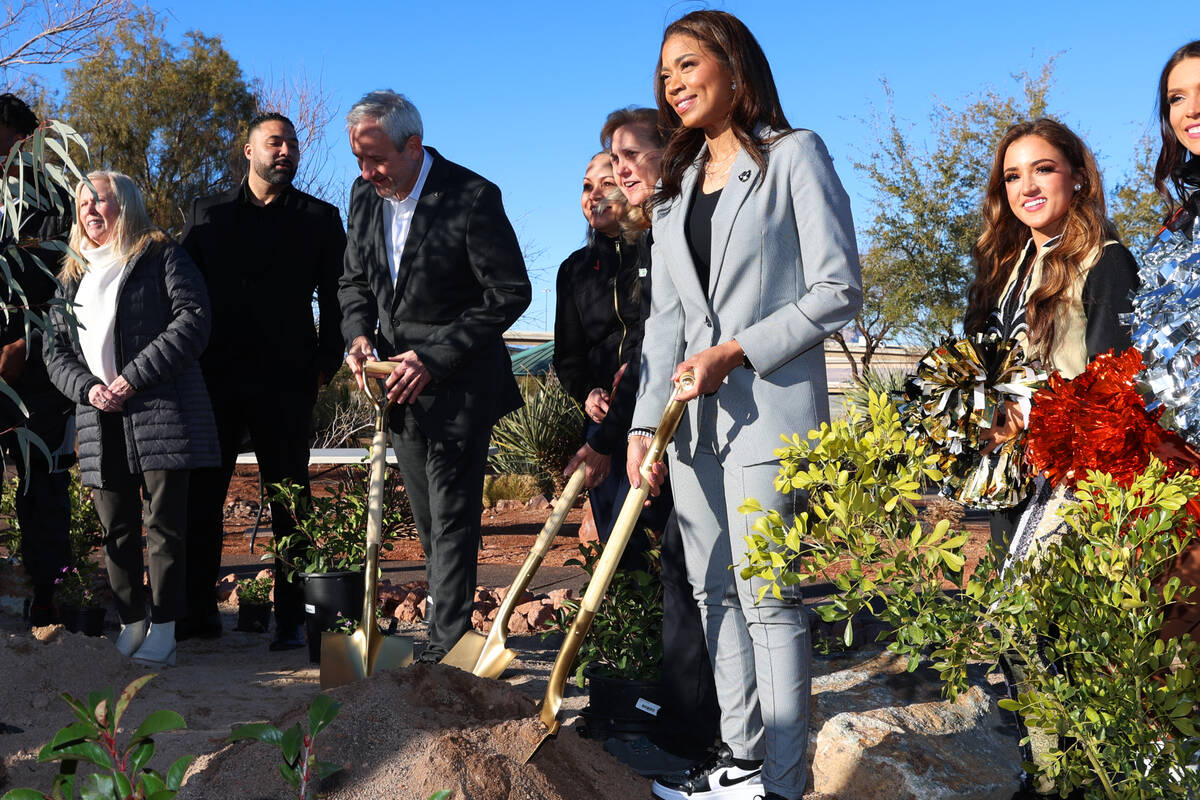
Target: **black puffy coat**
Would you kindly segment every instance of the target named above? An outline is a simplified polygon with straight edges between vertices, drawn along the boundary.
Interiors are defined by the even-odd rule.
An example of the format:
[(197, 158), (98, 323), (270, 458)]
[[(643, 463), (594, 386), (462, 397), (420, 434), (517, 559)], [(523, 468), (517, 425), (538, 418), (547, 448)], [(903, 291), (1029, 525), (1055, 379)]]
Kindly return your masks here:
[[(120, 373), (136, 392), (126, 400), (122, 413), (129, 471), (192, 469), (221, 464), (216, 428), (209, 398), (198, 363), (211, 331), (211, 311), (203, 278), (187, 252), (162, 234), (156, 234), (150, 243), (126, 264), (119, 293), (114, 336)], [(52, 313), (53, 335), (47, 338), (46, 359), (50, 377), (59, 390), (77, 403), (78, 450), (83, 482), (87, 486), (102, 486), (99, 411), (87, 401), (90, 389), (103, 382), (85, 366), (75, 325), (65, 319), (63, 304), (56, 305)], [(58, 298), (73, 303), (80, 282), (71, 279), (58, 291)]]

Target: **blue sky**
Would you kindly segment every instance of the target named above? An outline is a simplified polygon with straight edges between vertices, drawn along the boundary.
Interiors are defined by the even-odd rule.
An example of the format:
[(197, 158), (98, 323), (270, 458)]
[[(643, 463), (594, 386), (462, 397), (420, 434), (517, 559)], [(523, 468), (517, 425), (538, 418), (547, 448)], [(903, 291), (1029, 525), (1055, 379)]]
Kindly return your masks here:
[(578, 203), (583, 167), (599, 146), (597, 135), (605, 114), (621, 105), (652, 105), (652, 74), (664, 26), (683, 13), (705, 6), (739, 14), (758, 38), (770, 61), (792, 125), (814, 129), (824, 138), (850, 194), (857, 222), (864, 226), (872, 212), (868, 188), (851, 165), (868, 154), (874, 138), (869, 115), (885, 102), (880, 80), (886, 77), (894, 90), (897, 112), (921, 131), (936, 100), (954, 103), (988, 85), (1007, 93), (1017, 90), (1011, 74), (1035, 70), (1058, 53), (1050, 110), (1082, 133), (1098, 154), (1110, 184), (1128, 170), (1138, 138), (1153, 128), (1154, 87), (1163, 62), (1177, 46), (1200, 35), (1200, 28), (1168, 23), (1180, 14), (1137, 12), (1129, 2), (1003, 4), (859, 2), (825, 3), (736, 1), (701, 3), (648, 1), (582, 4), (573, 2), (322, 2), (264, 3), (257, 0), (206, 0), (202, 2), (151, 2), (166, 17), (172, 42), (189, 28), (220, 36), (248, 76), (289, 76), (301, 71), (320, 80), (340, 110), (329, 134), (337, 171), (349, 183), (356, 173), (340, 119), (350, 104), (368, 89), (387, 87), (406, 93), (423, 113), (427, 144), (497, 183), (524, 245), (543, 254), (529, 264), (535, 275), (534, 300), (518, 329), (546, 329), (556, 265), (581, 243), (584, 226)]

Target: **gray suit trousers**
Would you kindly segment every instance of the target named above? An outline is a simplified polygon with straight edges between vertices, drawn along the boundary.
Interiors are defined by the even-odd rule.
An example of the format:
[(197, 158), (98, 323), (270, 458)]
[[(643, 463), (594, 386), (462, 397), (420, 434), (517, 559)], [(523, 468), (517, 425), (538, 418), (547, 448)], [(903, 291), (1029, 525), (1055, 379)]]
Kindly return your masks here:
[(811, 645), (805, 612), (796, 586), (784, 589), (782, 602), (767, 594), (760, 603), (754, 603), (762, 581), (741, 579), (740, 572), (754, 515), (742, 515), (737, 509), (748, 496), (758, 499), (765, 508), (775, 508), (789, 521), (794, 513), (794, 499), (776, 492), (773, 483), (778, 471), (778, 462), (747, 466), (725, 465), (710, 446), (697, 448), (690, 465), (671, 460), (670, 471), (683, 540), (688, 576), (700, 606), (721, 712), (721, 736), (736, 758), (764, 759), (762, 776), (764, 787), (785, 797), (801, 797), (805, 788), (809, 706)]

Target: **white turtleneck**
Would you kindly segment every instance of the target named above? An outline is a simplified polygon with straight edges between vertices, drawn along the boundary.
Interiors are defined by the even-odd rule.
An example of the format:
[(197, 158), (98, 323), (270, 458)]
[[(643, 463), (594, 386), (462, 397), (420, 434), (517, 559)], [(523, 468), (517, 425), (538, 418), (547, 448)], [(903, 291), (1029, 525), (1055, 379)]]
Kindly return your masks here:
[(124, 263), (114, 255), (111, 243), (94, 248), (82, 247), (81, 252), (88, 265), (77, 290), (75, 301), (75, 312), (79, 325), (79, 336), (83, 356), (88, 369), (108, 386), (119, 376), (114, 332), (118, 298)]

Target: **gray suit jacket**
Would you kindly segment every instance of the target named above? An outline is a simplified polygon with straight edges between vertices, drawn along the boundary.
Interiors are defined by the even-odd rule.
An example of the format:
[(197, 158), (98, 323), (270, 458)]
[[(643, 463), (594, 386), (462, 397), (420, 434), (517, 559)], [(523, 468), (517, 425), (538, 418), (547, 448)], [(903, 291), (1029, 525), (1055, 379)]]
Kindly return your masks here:
[(710, 286), (701, 287), (685, 236), (685, 225), (699, 173), (695, 165), (685, 172), (680, 196), (654, 211), (652, 263), (652, 307), (645, 328), (639, 391), (633, 427), (656, 427), (671, 391), (670, 376), (679, 361), (712, 346), (736, 337), (754, 369), (736, 368), (713, 394), (690, 403), (674, 442), (676, 458), (689, 464), (697, 442), (711, 443), (726, 464), (747, 465), (772, 461), (782, 434), (805, 434), (829, 418), (823, 340), (851, 320), (861, 306), (861, 276), (849, 201), (821, 139), (811, 131), (797, 130), (780, 137), (769, 150), (765, 175), (744, 150), (737, 156), (713, 216)]

